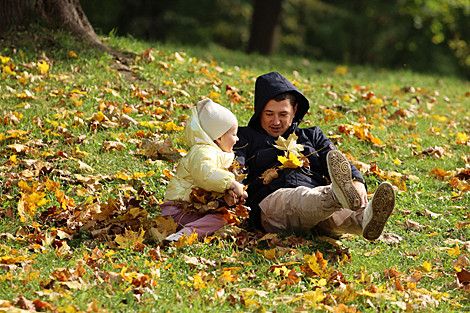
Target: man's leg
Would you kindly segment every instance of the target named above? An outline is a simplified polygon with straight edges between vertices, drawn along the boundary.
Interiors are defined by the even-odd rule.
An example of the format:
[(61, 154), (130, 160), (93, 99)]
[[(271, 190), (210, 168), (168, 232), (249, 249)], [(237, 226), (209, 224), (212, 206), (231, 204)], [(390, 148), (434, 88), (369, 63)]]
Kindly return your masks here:
[(314, 227), (314, 231), (320, 235), (333, 236), (343, 234), (349, 234), (362, 235), (363, 231), (362, 226), (362, 221), (364, 210), (362, 209), (354, 211), (348, 209), (344, 209), (334, 213), (328, 218), (320, 222)]
[(327, 235), (335, 235), (347, 233), (361, 235), (370, 240), (374, 240), (379, 237), (395, 205), (395, 194), (390, 183), (382, 183), (377, 189), (371, 201), (361, 209), (354, 211), (343, 208), (336, 202), (331, 191), (331, 186), (326, 186), (314, 188), (301, 187), (280, 189), (265, 198), (259, 205), (261, 209), (261, 221), (265, 230), (272, 233), (287, 232), (293, 232), (301, 234), (305, 234), (313, 228), (319, 233)]
[(332, 190), (335, 198), (344, 208), (355, 211), (360, 209), (362, 206), (362, 199), (352, 180), (351, 166), (347, 158), (338, 150), (331, 150), (327, 155), (327, 162), (329, 175), (332, 183)]
[(333, 199), (333, 195), (331, 191), (331, 186), (320, 186), (322, 187), (310, 188), (306, 187), (288, 188), (279, 189), (264, 199), (259, 205), (261, 209), (261, 221), (265, 230), (272, 233), (289, 232), (304, 234), (320, 222), (327, 219), (336, 212), (343, 210), (339, 204)]
[(320, 234), (329, 235), (337, 235), (347, 233), (360, 235), (369, 240), (374, 240), (380, 237), (385, 225), (395, 206), (395, 193), (391, 184), (387, 182), (383, 182), (376, 190), (372, 198), (365, 207), (357, 211), (345, 209), (334, 213), (327, 219), (317, 224), (314, 229)]

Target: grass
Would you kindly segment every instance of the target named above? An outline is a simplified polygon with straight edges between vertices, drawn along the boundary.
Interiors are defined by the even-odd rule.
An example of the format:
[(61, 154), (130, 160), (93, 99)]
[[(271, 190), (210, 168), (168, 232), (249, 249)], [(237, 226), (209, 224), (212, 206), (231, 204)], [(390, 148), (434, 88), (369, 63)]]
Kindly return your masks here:
[[(330, 312), (465, 311), (470, 309), (469, 286), (463, 275), (469, 271), (469, 207), (470, 83), (454, 78), (322, 62), (287, 56), (266, 57), (239, 53), (212, 46), (203, 48), (178, 46), (119, 37), (102, 38), (107, 44), (130, 55), (131, 61), (123, 67), (108, 55), (93, 50), (67, 33), (38, 29), (13, 33), (1, 42), (2, 70), (0, 74), (1, 113), (0, 217), (0, 306), (53, 312), (182, 312), (207, 311), (234, 312), (251, 311), (262, 312), (325, 311)], [(174, 148), (187, 149), (182, 128), (189, 112), (188, 106), (208, 96), (231, 108), (243, 126), (251, 119), (255, 77), (275, 69), (295, 83), (311, 101), (311, 109), (302, 126), (318, 125), (335, 140), (339, 149), (372, 168), (363, 172), (370, 192), (382, 181), (391, 181), (397, 188), (397, 206), (384, 231), (399, 240), (369, 242), (359, 236), (345, 235), (338, 238), (317, 237), (313, 233), (302, 238), (287, 235), (266, 239), (263, 234), (242, 232), (236, 235), (199, 242), (184, 241), (177, 245), (162, 247), (155, 236), (149, 236), (158, 216), (169, 172), (174, 171), (174, 163), (148, 158), (142, 145), (144, 139), (162, 140), (171, 136)], [(125, 126), (118, 118), (114, 127), (107, 127), (99, 117), (100, 110), (110, 119), (126, 114), (139, 123)], [(106, 150), (106, 140), (125, 144), (123, 150)], [(234, 102), (226, 93), (226, 86), (236, 88), (239, 100)], [(142, 53), (151, 47), (155, 60), (144, 62)], [(44, 61), (51, 67), (41, 74), (38, 64)], [(112, 212), (100, 219), (98, 212), (109, 208)], [(136, 239), (141, 228), (146, 231), (143, 240)], [(109, 226), (103, 237), (92, 235)], [(115, 242), (116, 236), (123, 236), (125, 241), (122, 245)], [(436, 146), (428, 155), (422, 151)], [(459, 180), (449, 180), (460, 173)], [(19, 212), (24, 206), (23, 221)]]

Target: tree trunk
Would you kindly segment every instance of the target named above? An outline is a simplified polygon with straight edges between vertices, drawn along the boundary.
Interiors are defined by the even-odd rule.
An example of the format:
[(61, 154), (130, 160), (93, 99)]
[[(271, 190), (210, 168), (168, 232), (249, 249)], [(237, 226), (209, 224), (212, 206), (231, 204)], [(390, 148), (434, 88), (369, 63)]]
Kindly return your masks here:
[(253, 16), (252, 17), (251, 34), (248, 48), (248, 52), (258, 52), (264, 55), (271, 55), (277, 48), (279, 37), (282, 18), (282, 4), (283, 0), (255, 0)]
[(121, 58), (122, 55), (103, 45), (99, 39), (81, 7), (79, 0), (0, 0), (0, 36), (5, 34), (15, 26), (23, 25), (27, 25), (35, 20), (44, 20), (52, 28), (66, 28), (79, 37), (89, 42), (94, 47), (110, 53)]

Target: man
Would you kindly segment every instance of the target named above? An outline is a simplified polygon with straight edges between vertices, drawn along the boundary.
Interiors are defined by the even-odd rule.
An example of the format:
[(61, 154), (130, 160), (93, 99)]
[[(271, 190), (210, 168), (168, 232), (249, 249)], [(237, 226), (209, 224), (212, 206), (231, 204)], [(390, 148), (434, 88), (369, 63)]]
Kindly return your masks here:
[[(365, 239), (374, 240), (379, 237), (395, 205), (395, 194), (390, 183), (382, 183), (377, 189), (371, 201), (367, 203), (367, 194), (364, 179), (359, 171), (351, 164), (318, 127), (302, 128), (297, 127), (309, 109), (309, 102), (292, 83), (277, 72), (273, 72), (258, 77), (255, 87), (255, 111), (247, 127), (240, 127), (238, 133), (239, 140), (234, 149), (237, 161), (244, 165), (248, 174), (244, 182), (248, 187), (248, 196), (246, 205), (251, 208), (249, 221), (252, 227), (272, 233), (289, 232), (304, 234), (314, 229), (318, 233), (333, 235), (347, 233), (363, 235)], [(280, 163), (277, 156), (284, 156), (286, 152), (274, 146), (280, 135), (286, 140), (292, 133), (297, 136), (296, 144), (303, 145), (302, 155), (307, 156), (306, 166), (279, 169)], [(266, 170), (277, 169), (277, 177), (266, 182), (263, 178)]]

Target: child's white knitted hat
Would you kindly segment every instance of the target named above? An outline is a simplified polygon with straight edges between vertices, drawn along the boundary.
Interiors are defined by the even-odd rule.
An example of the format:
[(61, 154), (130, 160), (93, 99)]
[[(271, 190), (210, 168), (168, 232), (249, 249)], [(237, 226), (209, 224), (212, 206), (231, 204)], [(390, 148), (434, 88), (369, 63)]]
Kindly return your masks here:
[(205, 99), (197, 102), (197, 109), (199, 121), (201, 126), (204, 131), (212, 140), (216, 140), (226, 133), (237, 121), (237, 119), (233, 113), (228, 109), (214, 102), (210, 99)]

